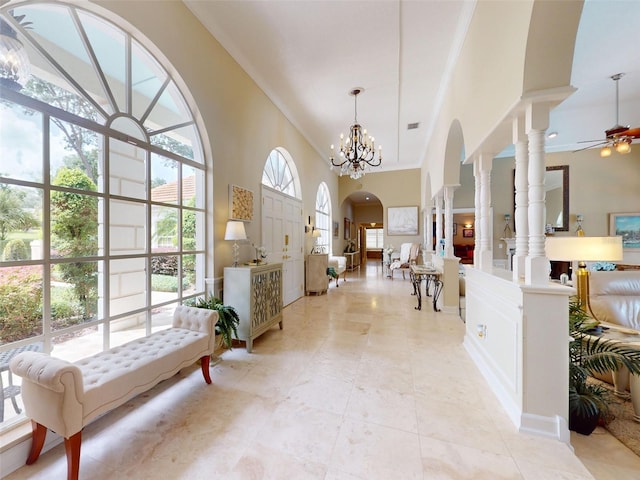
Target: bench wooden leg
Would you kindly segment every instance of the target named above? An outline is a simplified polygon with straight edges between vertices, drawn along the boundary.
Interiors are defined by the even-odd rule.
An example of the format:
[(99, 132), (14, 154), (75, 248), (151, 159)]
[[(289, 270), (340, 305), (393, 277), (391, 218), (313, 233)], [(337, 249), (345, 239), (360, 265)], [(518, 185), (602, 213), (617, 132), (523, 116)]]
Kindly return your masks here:
[(28, 457), (26, 463), (27, 465), (31, 465), (38, 459), (44, 444), (46, 438), (47, 430), (45, 426), (38, 423), (32, 420), (32, 440), (31, 449)]
[(210, 375), (209, 367), (210, 361), (210, 355), (206, 355), (206, 356), (201, 357), (201, 367), (204, 378), (207, 384), (211, 384), (212, 382)]
[(67, 459), (67, 480), (78, 480), (79, 470), (81, 439), (82, 431), (80, 431), (68, 438), (65, 438), (64, 441)]

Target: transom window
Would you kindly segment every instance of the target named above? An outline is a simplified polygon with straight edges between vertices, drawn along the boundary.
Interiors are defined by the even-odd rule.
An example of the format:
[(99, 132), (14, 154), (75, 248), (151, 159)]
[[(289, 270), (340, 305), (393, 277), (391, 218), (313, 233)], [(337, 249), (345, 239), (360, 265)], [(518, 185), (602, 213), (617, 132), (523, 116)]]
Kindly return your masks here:
[(296, 187), (295, 177), (289, 164), (282, 152), (278, 149), (274, 149), (270, 153), (268, 157), (263, 170), (262, 183), (263, 184), (276, 190), (291, 196), (298, 198), (298, 193)]
[[(202, 145), (194, 116), (169, 72), (140, 42), (118, 26), (77, 4), (27, 2), (0, 9), (1, 18), (13, 27), (29, 54), (31, 77), (19, 92), (0, 86), (0, 321), (0, 353), (28, 345), (71, 362), (169, 326), (175, 306), (205, 293), (205, 169)], [(11, 407), (5, 410), (4, 424), (21, 419)], [(15, 19), (24, 15), (31, 27), (26, 28)]]

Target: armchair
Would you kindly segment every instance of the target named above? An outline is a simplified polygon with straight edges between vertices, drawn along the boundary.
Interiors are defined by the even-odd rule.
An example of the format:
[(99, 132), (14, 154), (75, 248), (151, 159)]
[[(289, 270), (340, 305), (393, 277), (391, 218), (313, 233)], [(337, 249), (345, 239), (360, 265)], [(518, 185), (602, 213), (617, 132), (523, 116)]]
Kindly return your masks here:
[(406, 278), (405, 272), (409, 271), (410, 265), (416, 263), (420, 252), (420, 243), (402, 243), (400, 249), (400, 256), (398, 260), (393, 260), (390, 266), (390, 276), (393, 280), (394, 272), (397, 271), (401, 271), (403, 275), (403, 279)]

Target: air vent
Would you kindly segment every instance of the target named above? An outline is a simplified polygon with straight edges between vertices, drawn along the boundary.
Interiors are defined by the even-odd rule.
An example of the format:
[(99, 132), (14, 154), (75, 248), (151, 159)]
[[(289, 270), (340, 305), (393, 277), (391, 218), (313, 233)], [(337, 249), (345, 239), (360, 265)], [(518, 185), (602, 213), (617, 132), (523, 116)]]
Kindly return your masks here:
[(419, 122), (414, 122), (416, 123), (409, 123), (407, 126), (407, 128), (408, 130), (417, 129), (419, 128)]

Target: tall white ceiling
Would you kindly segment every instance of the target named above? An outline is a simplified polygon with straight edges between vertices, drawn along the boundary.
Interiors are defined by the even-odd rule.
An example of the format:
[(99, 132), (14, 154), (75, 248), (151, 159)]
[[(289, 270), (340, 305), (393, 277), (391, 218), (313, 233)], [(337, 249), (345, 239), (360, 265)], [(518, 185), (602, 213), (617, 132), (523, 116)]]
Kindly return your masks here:
[[(356, 86), (366, 90), (358, 98), (358, 120), (383, 148), (383, 169), (389, 170), (419, 167), (423, 160), (435, 119), (439, 111), (444, 88), (456, 59), (475, 5), (475, 0), (389, 0), (369, 1), (355, 0), (313, 1), (219, 0), (215, 1), (183, 0), (195, 15), (248, 73), (324, 158), (328, 158), (329, 148), (354, 120), (354, 98), (348, 94)], [(640, 127), (640, 57), (635, 50), (640, 41), (640, 0), (588, 0), (585, 4), (576, 46), (572, 82), (578, 91), (552, 112), (549, 131), (558, 131), (558, 137), (548, 141), (549, 151), (572, 150), (585, 146), (577, 141), (604, 138), (604, 130), (615, 124), (615, 85), (609, 76), (621, 72), (627, 73), (620, 82), (620, 123)], [(419, 123), (419, 129), (407, 130), (408, 123)]]

